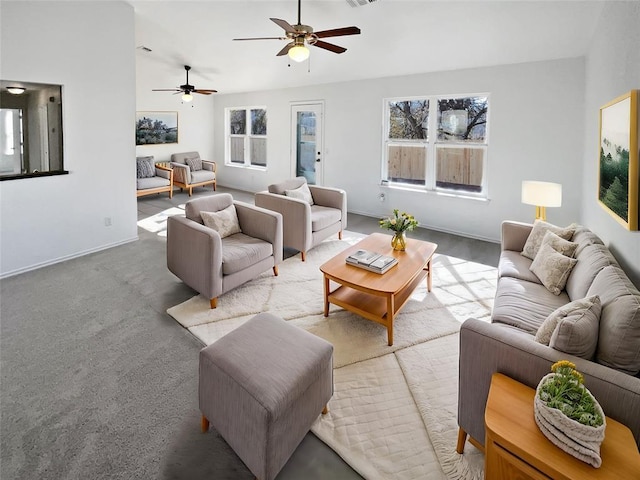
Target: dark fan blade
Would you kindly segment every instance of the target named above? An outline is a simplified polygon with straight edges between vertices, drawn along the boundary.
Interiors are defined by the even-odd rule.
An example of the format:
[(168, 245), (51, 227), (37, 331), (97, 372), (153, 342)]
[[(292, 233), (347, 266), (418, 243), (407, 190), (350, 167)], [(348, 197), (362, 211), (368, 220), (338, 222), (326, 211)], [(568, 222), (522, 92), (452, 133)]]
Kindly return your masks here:
[(360, 34), (362, 32), (358, 27), (352, 26), (346, 27), (316, 32), (314, 32), (314, 35), (319, 38), (323, 38), (339, 36), (343, 36)]
[(237, 38), (233, 39), (234, 41), (238, 41), (257, 40), (287, 40), (287, 37), (254, 37), (250, 38)]
[(293, 26), (288, 23), (287, 21), (280, 19), (274, 18), (270, 18), (270, 20), (271, 20), (285, 30), (285, 32), (294, 34), (297, 33)]
[(152, 91), (172, 91), (179, 92), (183, 90), (179, 89), (152, 89)]
[(197, 90), (193, 90), (192, 93), (197, 93), (207, 95), (209, 95), (213, 93), (217, 93), (217, 90), (207, 89), (195, 89)]
[(295, 44), (295, 42), (290, 42), (292, 43), (287, 44), (282, 50), (278, 52), (276, 56), (281, 56), (286, 55), (289, 51)]
[(347, 49), (330, 43), (319, 40), (312, 44), (311, 45), (328, 50), (332, 52), (340, 54), (340, 53), (344, 53)]

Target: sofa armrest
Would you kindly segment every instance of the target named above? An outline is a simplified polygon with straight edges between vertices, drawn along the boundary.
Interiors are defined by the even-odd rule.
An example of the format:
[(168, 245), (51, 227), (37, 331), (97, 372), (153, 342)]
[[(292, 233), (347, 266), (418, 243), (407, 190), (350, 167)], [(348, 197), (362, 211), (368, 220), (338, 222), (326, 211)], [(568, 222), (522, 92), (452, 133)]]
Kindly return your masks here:
[(167, 265), (170, 271), (180, 278), (183, 282), (209, 299), (216, 297), (222, 293), (222, 244), (219, 232), (184, 217), (176, 215), (167, 218)]
[(217, 168), (217, 165), (215, 161), (212, 161), (202, 160), (202, 164), (203, 170), (206, 170), (211, 171), (215, 173)]
[(311, 223), (311, 208), (308, 202), (283, 195), (271, 193), (264, 191), (255, 194), (255, 205), (270, 210), (278, 212), (282, 215), (283, 221), (283, 245), (297, 249), (300, 251), (305, 251), (311, 247), (312, 238)]
[(190, 169), (188, 165), (174, 162), (170, 162), (174, 172), (174, 183), (181, 183), (187, 185), (191, 183), (191, 174)]
[(157, 176), (170, 180), (171, 184), (173, 184), (173, 170), (170, 168), (156, 164), (155, 166), (156, 172), (156, 176)]
[(346, 229), (347, 215), (347, 195), (345, 191), (337, 188), (325, 187), (314, 185), (308, 185), (315, 203), (321, 206), (335, 208), (341, 210), (342, 230)]
[(261, 239), (272, 244), (273, 246), (275, 261), (275, 265), (281, 264), (283, 257), (283, 249), (282, 216), (280, 213), (258, 207), (244, 202), (234, 201), (239, 222), (242, 232), (247, 235), (252, 237)]
[(507, 325), (492, 324), (469, 318), (461, 326), (460, 341), (458, 407), (458, 425), (482, 445), (485, 439), (484, 414), (492, 374), (496, 372), (502, 373), (532, 388), (536, 387), (543, 376), (550, 372), (551, 365), (559, 360), (566, 359), (576, 364), (576, 369), (583, 374), (585, 386), (589, 389), (601, 405), (606, 415), (624, 424), (630, 428), (638, 444), (640, 445), (640, 378), (631, 376), (591, 361), (569, 355), (533, 341), (533, 337), (523, 335)]
[(501, 250), (511, 250), (521, 252), (534, 225), (521, 222), (509, 221), (502, 221), (501, 240)]

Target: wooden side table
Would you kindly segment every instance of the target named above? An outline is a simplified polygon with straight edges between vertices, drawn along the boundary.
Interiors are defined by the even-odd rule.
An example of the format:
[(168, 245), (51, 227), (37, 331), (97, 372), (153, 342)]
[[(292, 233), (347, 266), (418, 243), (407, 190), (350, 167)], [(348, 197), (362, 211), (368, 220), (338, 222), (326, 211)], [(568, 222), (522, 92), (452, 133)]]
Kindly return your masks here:
[(485, 442), (485, 480), (499, 479), (538, 480), (556, 479), (562, 480), (607, 479), (640, 479), (640, 455), (634, 438), (628, 427), (607, 417), (607, 424), (604, 441), (601, 446), (602, 465), (597, 469), (575, 458), (554, 445), (544, 436), (535, 423), (533, 401), (536, 391), (502, 374), (495, 373), (492, 378), (485, 414), (486, 437)]

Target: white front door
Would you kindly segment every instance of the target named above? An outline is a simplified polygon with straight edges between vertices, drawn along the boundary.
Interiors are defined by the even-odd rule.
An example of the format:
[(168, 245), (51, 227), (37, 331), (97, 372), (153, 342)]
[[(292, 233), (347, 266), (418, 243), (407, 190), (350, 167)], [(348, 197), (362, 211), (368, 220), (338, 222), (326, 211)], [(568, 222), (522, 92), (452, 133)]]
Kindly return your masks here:
[(306, 176), (308, 184), (322, 185), (323, 179), (323, 144), (322, 140), (323, 106), (322, 101), (305, 104), (291, 104), (291, 136), (292, 142), (291, 151), (292, 176)]

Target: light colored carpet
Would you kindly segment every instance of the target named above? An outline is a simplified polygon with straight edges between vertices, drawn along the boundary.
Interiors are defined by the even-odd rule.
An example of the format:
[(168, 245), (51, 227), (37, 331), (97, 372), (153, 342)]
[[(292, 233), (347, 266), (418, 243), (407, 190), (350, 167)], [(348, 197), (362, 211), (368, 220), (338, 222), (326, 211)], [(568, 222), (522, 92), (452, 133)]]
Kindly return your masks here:
[(323, 316), (323, 289), (320, 265), (350, 244), (356, 243), (363, 235), (346, 232), (342, 240), (328, 240), (310, 251), (305, 263), (297, 256), (283, 261), (278, 278), (268, 272), (218, 299), (218, 309), (210, 310), (208, 299), (198, 296), (169, 309), (168, 313), (206, 344), (210, 344), (259, 312), (269, 311), (331, 342), (334, 346), (334, 395), (329, 404), (329, 413), (316, 421), (311, 430), (367, 480), (388, 479), (482, 479), (483, 456), (468, 443), (463, 456), (456, 453), (457, 420), (458, 331), (462, 322), (470, 316), (488, 321), (496, 288), (496, 268), (436, 254), (433, 261), (433, 290), (428, 294), (425, 281), (415, 291), (394, 322), (394, 346), (388, 347), (385, 327), (331, 305), (329, 318)]

